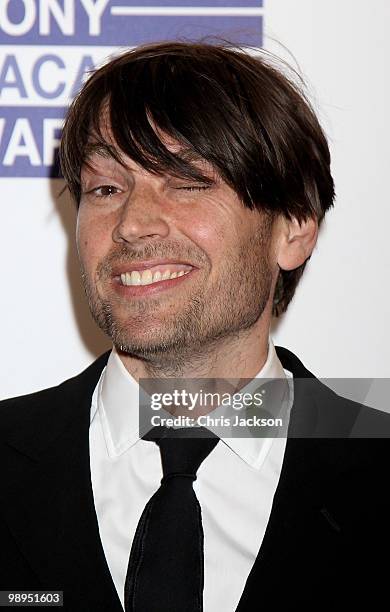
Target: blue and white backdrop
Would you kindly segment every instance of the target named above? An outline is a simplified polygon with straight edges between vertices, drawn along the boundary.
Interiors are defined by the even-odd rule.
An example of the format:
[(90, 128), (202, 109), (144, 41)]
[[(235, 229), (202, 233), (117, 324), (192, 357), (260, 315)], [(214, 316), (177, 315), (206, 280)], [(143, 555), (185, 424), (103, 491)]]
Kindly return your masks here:
[(263, 0), (89, 0), (0, 0), (0, 191), (1, 221), (1, 323), (2, 350), (0, 397), (26, 393), (51, 385), (79, 372), (110, 345), (90, 318), (80, 284), (74, 241), (75, 211), (62, 189), (55, 162), (64, 111), (82, 83), (87, 72), (121, 50), (145, 42), (167, 39), (196, 39), (209, 35), (271, 50), (300, 71), (306, 79), (312, 101), (329, 138), (337, 195), (335, 209), (329, 213), (314, 253), (289, 311), (274, 329), (274, 341), (294, 350), (315, 374), (322, 377), (390, 377), (389, 298), (389, 249), (390, 207), (387, 178), (390, 155), (388, 55), (389, 51), (390, 3), (386, 0)]

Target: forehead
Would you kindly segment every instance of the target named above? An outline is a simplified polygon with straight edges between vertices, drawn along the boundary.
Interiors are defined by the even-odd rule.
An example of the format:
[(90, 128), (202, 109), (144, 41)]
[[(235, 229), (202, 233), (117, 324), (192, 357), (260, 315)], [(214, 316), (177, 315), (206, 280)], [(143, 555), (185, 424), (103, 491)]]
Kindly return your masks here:
[(160, 127), (147, 112), (142, 122), (134, 126), (118, 125), (116, 119), (113, 128), (111, 124), (111, 106), (105, 101), (98, 116), (98, 121), (90, 126), (90, 132), (86, 140), (81, 158), (81, 175), (88, 171), (99, 171), (103, 169), (112, 172), (118, 170), (130, 170), (157, 175), (165, 175), (181, 178), (188, 178), (208, 183), (219, 182), (222, 178), (220, 172), (214, 165), (199, 154), (183, 136), (182, 142)]
[[(93, 169), (96, 167), (109, 167), (113, 169), (119, 166), (126, 169), (142, 169), (141, 165), (129, 155), (122, 151), (115, 139), (108, 117), (106, 110), (99, 122), (99, 129), (98, 134), (92, 131), (85, 146), (83, 162), (81, 166), (81, 172)], [(194, 169), (199, 171), (207, 177), (213, 177), (213, 181), (221, 177), (213, 165), (189, 146), (185, 146), (176, 139), (162, 130), (152, 121), (149, 122), (163, 147), (167, 152), (171, 153)], [(158, 168), (159, 162), (158, 157), (155, 161), (156, 168)]]
[[(81, 167), (81, 174), (90, 171), (97, 171), (100, 169), (109, 169), (113, 171), (119, 169), (133, 171), (147, 171), (138, 163), (133, 159), (118, 149), (116, 144), (105, 145), (101, 143), (95, 143), (91, 142), (87, 147), (85, 157)], [(201, 157), (194, 152), (183, 149), (176, 141), (167, 149), (176, 154), (193, 168), (213, 180), (213, 181), (222, 180), (220, 175), (210, 162)], [(159, 174), (175, 174), (161, 168), (161, 172), (156, 172)]]
[[(97, 140), (96, 136), (102, 141), (108, 145), (118, 148), (111, 124), (110, 115), (110, 109), (108, 104), (106, 101), (102, 107), (98, 123), (97, 135), (92, 129), (89, 136), (89, 141), (92, 143)], [(176, 139), (158, 126), (151, 116), (146, 112), (147, 119), (150, 127), (161, 143), (164, 147), (173, 153), (179, 153), (190, 148), (186, 147)]]

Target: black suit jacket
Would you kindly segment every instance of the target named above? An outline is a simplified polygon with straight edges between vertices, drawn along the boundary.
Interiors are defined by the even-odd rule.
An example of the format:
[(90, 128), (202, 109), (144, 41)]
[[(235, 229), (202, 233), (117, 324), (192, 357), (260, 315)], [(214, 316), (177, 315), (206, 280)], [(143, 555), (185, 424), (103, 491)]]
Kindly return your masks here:
[[(387, 556), (390, 552), (389, 441), (381, 435), (390, 435), (390, 415), (360, 405), (340, 397), (317, 380), (289, 350), (276, 346), (282, 365), (294, 374), (294, 402), (282, 470), (265, 535), (236, 612), (262, 611), (286, 605), (291, 609), (325, 609), (330, 604), (350, 606), (367, 602), (373, 610), (387, 594), (388, 568)], [(121, 606), (106, 561), (100, 538), (91, 482), (89, 451), (89, 424), (92, 393), (110, 352), (101, 356), (82, 373), (55, 387), (0, 403), (0, 590), (64, 590), (64, 610), (71, 612), (121, 612)], [(347, 439), (343, 436), (368, 429), (376, 439)], [(295, 435), (310, 436), (300, 440)]]

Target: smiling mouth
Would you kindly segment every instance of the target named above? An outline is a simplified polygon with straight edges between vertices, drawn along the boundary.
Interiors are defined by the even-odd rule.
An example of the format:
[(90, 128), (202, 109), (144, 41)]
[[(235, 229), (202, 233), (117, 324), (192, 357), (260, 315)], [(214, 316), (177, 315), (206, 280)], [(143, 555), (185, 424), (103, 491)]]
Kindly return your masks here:
[(189, 274), (194, 269), (193, 266), (182, 264), (171, 264), (166, 266), (160, 265), (154, 266), (150, 268), (142, 270), (134, 270), (122, 273), (116, 277), (123, 286), (142, 286), (151, 285), (162, 281), (171, 280)]
[(160, 264), (144, 269), (124, 271), (116, 274), (113, 278), (115, 290), (124, 296), (133, 297), (157, 293), (166, 289), (173, 288), (183, 282), (184, 278), (199, 270), (192, 265), (167, 262), (164, 264)]

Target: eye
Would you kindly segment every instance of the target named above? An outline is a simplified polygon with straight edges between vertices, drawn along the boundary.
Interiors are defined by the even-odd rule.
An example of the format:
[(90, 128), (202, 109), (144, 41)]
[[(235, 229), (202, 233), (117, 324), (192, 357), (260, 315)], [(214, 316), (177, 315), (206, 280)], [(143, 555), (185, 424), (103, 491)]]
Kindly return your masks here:
[(104, 184), (96, 187), (90, 188), (84, 188), (82, 191), (83, 196), (89, 199), (95, 198), (100, 199), (108, 199), (118, 194), (123, 192), (123, 190), (113, 185), (108, 184)]
[(101, 198), (108, 198), (116, 194), (121, 192), (122, 191), (118, 188), (112, 185), (103, 185), (93, 189), (88, 193), (91, 193)]

